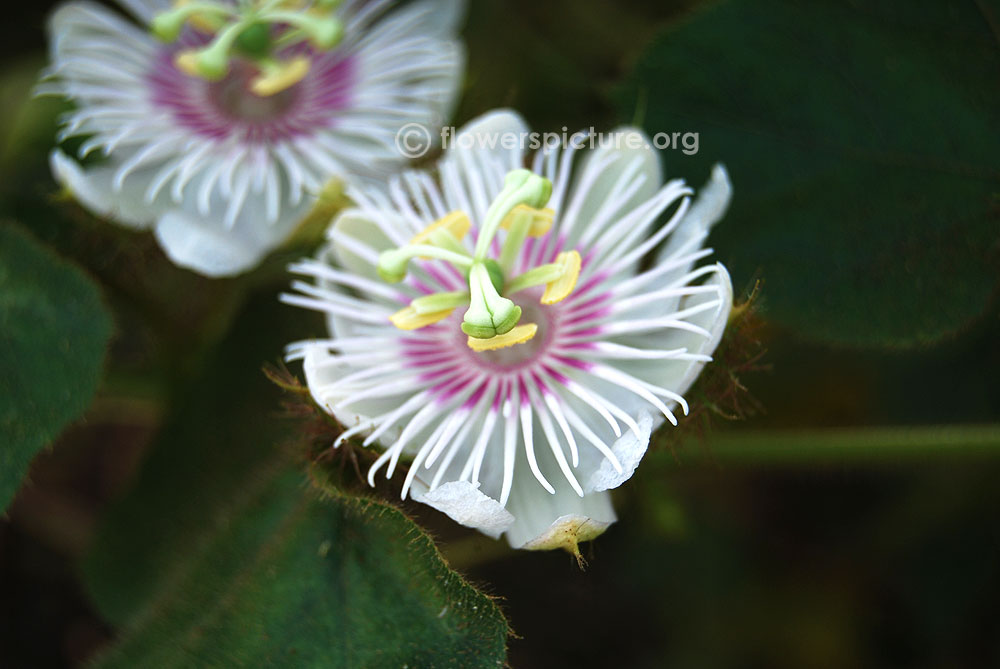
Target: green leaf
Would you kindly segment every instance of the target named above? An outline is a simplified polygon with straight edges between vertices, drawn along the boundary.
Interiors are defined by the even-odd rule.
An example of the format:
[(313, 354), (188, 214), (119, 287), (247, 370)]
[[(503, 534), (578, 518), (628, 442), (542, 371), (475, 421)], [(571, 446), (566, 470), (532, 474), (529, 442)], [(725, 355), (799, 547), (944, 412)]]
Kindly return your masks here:
[(715, 160), (729, 167), (735, 192), (732, 209), (712, 239), (722, 260), (732, 268), (737, 285), (762, 274), (770, 318), (812, 339), (851, 346), (899, 347), (931, 343), (960, 330), (982, 315), (996, 287), (1000, 136), (995, 125), (1000, 98), (997, 38), (984, 3), (922, 0), (901, 5), (885, 0), (871, 2), (766, 0), (721, 3), (658, 38), (642, 57), (621, 97), (624, 116), (643, 118), (648, 132), (699, 132), (698, 154), (686, 157), (680, 149), (667, 150), (668, 172), (700, 181)]
[(98, 289), (82, 271), (55, 255), (13, 224), (0, 224), (0, 508), (6, 508), (20, 484), (34, 455), (56, 437), (66, 425), (80, 416), (89, 406), (101, 376), (104, 358), (111, 331), (111, 320), (101, 300)]
[(338, 667), (498, 667), (504, 665), (507, 625), (497, 606), (446, 566), (430, 538), (400, 512), (384, 503), (339, 497), (320, 501), (304, 489), (301, 473), (282, 473), (264, 484), (250, 480), (247, 487), (258, 489), (187, 571), (97, 665), (101, 667), (278, 665)]

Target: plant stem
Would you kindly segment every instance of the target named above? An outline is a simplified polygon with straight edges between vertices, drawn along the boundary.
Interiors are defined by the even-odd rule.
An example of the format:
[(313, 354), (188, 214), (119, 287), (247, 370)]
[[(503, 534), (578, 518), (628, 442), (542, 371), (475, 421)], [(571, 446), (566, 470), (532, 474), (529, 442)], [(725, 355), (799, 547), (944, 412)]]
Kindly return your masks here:
[(1000, 458), (1000, 425), (954, 425), (755, 431), (723, 431), (706, 435), (698, 448), (692, 448), (698, 440), (687, 440), (688, 449), (675, 449), (676, 456), (687, 462), (712, 462), (720, 464), (760, 465), (807, 464), (815, 462), (862, 463), (895, 463), (977, 458)]

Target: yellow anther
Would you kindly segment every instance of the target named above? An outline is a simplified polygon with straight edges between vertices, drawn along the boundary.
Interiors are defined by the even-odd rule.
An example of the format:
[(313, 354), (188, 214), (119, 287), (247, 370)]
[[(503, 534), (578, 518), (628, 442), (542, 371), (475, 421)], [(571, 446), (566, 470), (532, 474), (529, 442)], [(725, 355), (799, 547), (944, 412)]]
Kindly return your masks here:
[(471, 223), (467, 215), (461, 211), (453, 211), (440, 219), (432, 223), (419, 233), (411, 240), (410, 244), (428, 244), (432, 243), (431, 236), (435, 231), (443, 229), (448, 231), (454, 236), (456, 240), (461, 240), (468, 232), (471, 226)]
[(506, 230), (511, 228), (516, 217), (524, 215), (528, 215), (532, 216), (531, 225), (526, 236), (536, 237), (540, 237), (547, 233), (552, 225), (554, 217), (554, 210), (547, 208), (541, 209), (537, 209), (524, 204), (520, 204), (513, 208), (502, 221), (500, 227)]
[(526, 342), (533, 338), (537, 332), (537, 325), (533, 323), (529, 323), (516, 326), (505, 334), (495, 336), (488, 339), (482, 339), (468, 336), (468, 346), (473, 350), (479, 352), (499, 349), (512, 346)]
[(577, 250), (560, 253), (557, 257), (554, 264), (561, 265), (563, 272), (559, 278), (547, 284), (540, 301), (542, 304), (549, 305), (557, 303), (566, 298), (575, 288), (581, 269), (581, 258)]
[(390, 318), (391, 322), (398, 328), (402, 330), (412, 330), (419, 329), (440, 321), (449, 316), (454, 310), (454, 308), (428, 313), (419, 313), (413, 306), (408, 306), (394, 313)]
[(198, 64), (198, 52), (191, 50), (179, 52), (175, 57), (175, 64), (178, 69), (191, 76), (198, 77), (202, 76)]
[(273, 95), (287, 89), (302, 80), (310, 70), (310, 60), (304, 56), (298, 56), (291, 60), (276, 64), (265, 69), (250, 82), (252, 91), (258, 96), (265, 97)]

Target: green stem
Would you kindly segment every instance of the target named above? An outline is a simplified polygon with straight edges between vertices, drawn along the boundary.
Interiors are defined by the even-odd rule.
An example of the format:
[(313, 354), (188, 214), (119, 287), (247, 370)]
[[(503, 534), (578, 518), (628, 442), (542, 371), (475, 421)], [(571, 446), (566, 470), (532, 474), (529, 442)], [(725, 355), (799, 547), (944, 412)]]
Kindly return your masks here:
[(677, 456), (689, 462), (747, 465), (767, 465), (806, 464), (822, 462), (855, 463), (894, 463), (944, 460), (958, 458), (1000, 458), (1000, 425), (955, 425), (756, 431), (723, 431), (706, 435), (700, 448), (689, 439), (687, 448), (674, 450)]

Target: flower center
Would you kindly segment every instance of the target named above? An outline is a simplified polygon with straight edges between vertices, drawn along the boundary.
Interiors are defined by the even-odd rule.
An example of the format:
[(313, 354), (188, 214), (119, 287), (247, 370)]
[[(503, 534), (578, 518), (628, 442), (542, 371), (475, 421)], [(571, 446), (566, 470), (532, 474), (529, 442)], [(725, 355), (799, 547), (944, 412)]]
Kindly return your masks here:
[(206, 46), (179, 51), (174, 62), (179, 69), (192, 76), (215, 82), (225, 79), (235, 60), (251, 63), (255, 72), (249, 79), (250, 90), (260, 97), (272, 96), (286, 90), (303, 79), (310, 69), (310, 57), (301, 53), (290, 54), (289, 47), (308, 42), (317, 51), (327, 51), (337, 46), (342, 38), (344, 28), (334, 12), (341, 0), (243, 0), (235, 4), (214, 0), (176, 0), (173, 9), (158, 14), (151, 23), (151, 31), (164, 42), (176, 42), (186, 24), (211, 39)]
[(250, 82), (256, 75), (256, 68), (246, 62), (237, 62), (232, 64), (230, 71), (221, 81), (209, 83), (208, 92), (209, 101), (226, 117), (249, 122), (263, 122), (282, 117), (295, 103), (300, 93), (295, 85), (268, 96), (260, 96), (251, 89)]
[[(467, 305), (460, 330), (468, 336), (467, 345), (476, 352), (491, 351), (525, 343), (533, 339), (539, 329), (536, 322), (520, 323), (525, 310), (507, 297), (526, 289), (544, 286), (539, 303), (546, 305), (558, 303), (572, 292), (580, 272), (581, 260), (577, 251), (561, 252), (552, 263), (543, 264), (512, 276), (527, 237), (544, 237), (551, 227), (555, 212), (543, 208), (551, 194), (551, 181), (522, 169), (507, 173), (504, 188), (491, 205), (479, 230), (473, 253), (469, 253), (461, 240), (472, 226), (465, 212), (453, 212), (428, 227), (405, 246), (384, 252), (380, 255), (377, 268), (380, 276), (390, 282), (403, 281), (411, 258), (436, 259), (450, 263), (467, 277), (469, 290), (420, 296), (390, 318), (401, 329), (417, 329), (445, 319), (458, 307)], [(495, 243), (500, 229), (508, 231), (502, 244)]]

